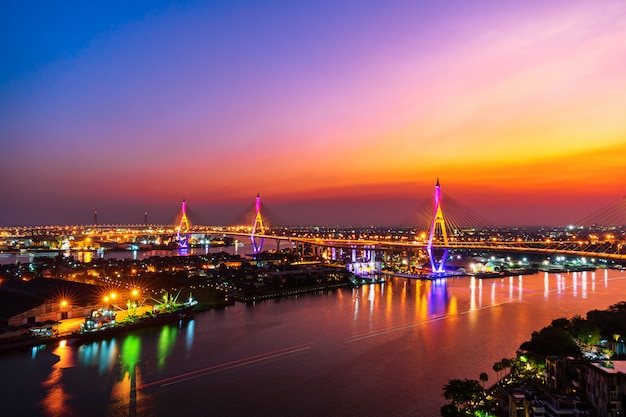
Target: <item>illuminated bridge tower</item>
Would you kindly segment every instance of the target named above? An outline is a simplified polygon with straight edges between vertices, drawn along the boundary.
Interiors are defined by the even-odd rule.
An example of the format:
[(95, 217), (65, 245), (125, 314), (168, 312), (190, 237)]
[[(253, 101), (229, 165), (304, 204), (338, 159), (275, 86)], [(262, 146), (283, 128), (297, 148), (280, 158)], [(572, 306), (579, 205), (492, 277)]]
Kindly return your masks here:
[(186, 202), (183, 198), (182, 207), (182, 214), (180, 223), (177, 228), (177, 236), (178, 244), (180, 249), (187, 249), (189, 246), (189, 225), (186, 213)]
[(255, 206), (255, 218), (250, 237), (253, 249), (254, 254), (261, 253), (262, 249), (264, 238), (257, 238), (257, 235), (265, 235), (265, 229), (262, 218), (261, 213), (261, 202), (259, 194), (257, 194)]
[(430, 261), (433, 274), (434, 273), (443, 273), (445, 270), (445, 263), (449, 250), (448, 248), (444, 248), (442, 256), (440, 261), (437, 261), (433, 250), (433, 245), (434, 241), (445, 246), (448, 246), (448, 240), (445, 222), (441, 206), (441, 196), (439, 180), (438, 178), (435, 188), (435, 202), (434, 215), (431, 224), (427, 247), (427, 251)]

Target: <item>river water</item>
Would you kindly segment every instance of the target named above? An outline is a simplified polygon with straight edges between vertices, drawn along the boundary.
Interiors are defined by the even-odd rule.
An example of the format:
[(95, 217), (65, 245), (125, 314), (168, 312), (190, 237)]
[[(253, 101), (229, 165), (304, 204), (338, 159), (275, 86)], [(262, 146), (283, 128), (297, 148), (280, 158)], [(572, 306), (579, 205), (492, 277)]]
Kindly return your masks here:
[(451, 378), (478, 379), (480, 372), (487, 372), (491, 383), (496, 379), (491, 365), (505, 357), (513, 357), (520, 344), (555, 318), (576, 316), (626, 299), (626, 273), (614, 270), (558, 274), (543, 273), (494, 279), (455, 278), (427, 281), (393, 278), (385, 283), (245, 305), (240, 303), (225, 309), (200, 313), (191, 321), (144, 330), (105, 341), (75, 347), (71, 342), (9, 353), (0, 356), (0, 416), (174, 416), (179, 415), (222, 416), (437, 416), (443, 403), (442, 386)]
[[(244, 257), (252, 251), (250, 244), (241, 244), (235, 245), (210, 247), (212, 246), (196, 247), (186, 250), (172, 250), (168, 249), (164, 250), (147, 250), (93, 251), (73, 251), (61, 252), (66, 256), (73, 256), (77, 261), (88, 263), (95, 259), (130, 259), (139, 260), (157, 256), (160, 257), (167, 257), (185, 255), (205, 255), (211, 253), (225, 252), (231, 254), (238, 254)], [(14, 264), (18, 262), (22, 264), (32, 263), (44, 257), (56, 257), (60, 252), (51, 251), (46, 251), (36, 252), (32, 251), (24, 253), (0, 253), (0, 264)], [(287, 244), (283, 243), (281, 248), (288, 248)]]

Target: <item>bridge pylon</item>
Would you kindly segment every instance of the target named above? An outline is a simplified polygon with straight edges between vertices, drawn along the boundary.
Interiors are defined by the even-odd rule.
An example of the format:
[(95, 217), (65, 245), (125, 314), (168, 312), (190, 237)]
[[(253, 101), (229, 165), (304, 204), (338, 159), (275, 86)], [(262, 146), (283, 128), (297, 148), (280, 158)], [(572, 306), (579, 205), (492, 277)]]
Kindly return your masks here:
[(255, 207), (255, 218), (253, 226), (251, 232), (250, 236), (251, 242), (253, 249), (253, 254), (261, 253), (262, 249), (264, 238), (258, 238), (257, 235), (265, 235), (265, 229), (261, 212), (261, 201), (259, 193), (257, 193)]
[(187, 249), (189, 246), (189, 232), (190, 228), (186, 212), (186, 202), (183, 198), (182, 205), (182, 214), (180, 222), (177, 228), (177, 237), (178, 245), (180, 249)]
[(445, 272), (445, 263), (450, 249), (444, 247), (440, 260), (437, 260), (433, 249), (433, 245), (435, 241), (446, 246), (448, 245), (448, 239), (445, 221), (442, 210), (441, 203), (441, 193), (439, 181), (439, 177), (435, 186), (435, 205), (433, 218), (431, 224), (428, 242), (426, 249), (430, 260), (432, 273), (441, 273)]

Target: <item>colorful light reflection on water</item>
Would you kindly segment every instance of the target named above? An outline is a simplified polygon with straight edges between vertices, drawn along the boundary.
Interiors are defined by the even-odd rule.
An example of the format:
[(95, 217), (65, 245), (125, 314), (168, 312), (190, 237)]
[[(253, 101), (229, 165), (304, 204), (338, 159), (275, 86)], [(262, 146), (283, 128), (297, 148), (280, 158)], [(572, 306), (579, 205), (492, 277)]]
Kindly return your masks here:
[[(87, 416), (96, 407), (109, 415), (150, 414), (158, 417), (175, 414), (183, 403), (187, 413), (205, 414), (208, 403), (217, 414), (238, 414), (253, 409), (263, 415), (309, 415), (369, 413), (379, 415), (437, 415), (443, 401), (441, 387), (451, 378), (476, 378), (485, 371), (493, 381), (492, 364), (504, 357), (514, 356), (520, 344), (555, 318), (571, 316), (620, 302), (626, 292), (626, 272), (599, 270), (564, 274), (545, 273), (490, 279), (450, 278), (428, 282), (395, 278), (381, 284), (259, 303), (253, 306), (240, 305), (199, 314), (192, 321), (164, 326), (77, 347), (70, 345), (39, 348), (0, 358), (2, 370), (16, 377), (0, 381), (0, 392), (26, 404), (22, 414), (55, 416), (70, 413)], [(21, 377), (20, 369), (30, 369), (29, 378)], [(18, 415), (4, 407), (1, 415)]]

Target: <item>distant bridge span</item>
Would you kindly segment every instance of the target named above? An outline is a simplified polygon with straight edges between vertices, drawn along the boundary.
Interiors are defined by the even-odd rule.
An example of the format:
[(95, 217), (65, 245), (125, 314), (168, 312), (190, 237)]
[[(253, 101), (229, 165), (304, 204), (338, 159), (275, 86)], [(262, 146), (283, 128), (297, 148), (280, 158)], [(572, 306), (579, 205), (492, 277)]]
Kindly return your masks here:
[[(523, 253), (564, 255), (593, 258), (600, 258), (609, 260), (626, 261), (626, 254), (618, 253), (622, 246), (617, 246), (617, 252), (600, 251), (608, 246), (604, 244), (581, 244), (577, 242), (556, 242), (534, 241), (511, 242), (507, 241), (493, 241), (461, 242), (449, 241), (447, 245), (434, 243), (433, 247), (439, 249), (462, 250), (460, 249), (475, 250), (500, 251)], [(425, 250), (429, 242), (423, 241), (412, 241), (408, 242), (379, 240), (357, 239), (359, 240), (310, 238), (293, 236), (283, 236), (267, 234), (256, 236), (262, 238), (301, 243), (315, 246), (348, 249), (388, 250), (397, 249), (407, 249), (411, 248)], [(215, 234), (234, 236), (249, 237), (248, 233), (236, 232), (214, 231)]]

